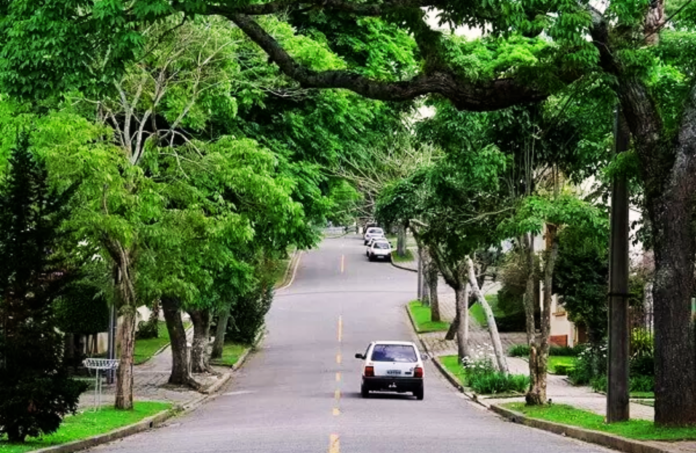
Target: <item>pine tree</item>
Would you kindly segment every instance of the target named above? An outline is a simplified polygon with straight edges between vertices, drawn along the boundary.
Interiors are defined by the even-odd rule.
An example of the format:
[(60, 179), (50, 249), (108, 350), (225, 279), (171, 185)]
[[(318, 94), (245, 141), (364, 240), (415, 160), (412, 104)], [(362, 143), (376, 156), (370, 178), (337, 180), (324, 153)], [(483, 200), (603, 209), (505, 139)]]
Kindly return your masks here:
[(63, 359), (63, 337), (56, 329), (52, 305), (72, 275), (58, 254), (61, 226), (68, 213), (67, 203), (75, 188), (59, 194), (48, 190), (46, 167), (31, 154), (27, 134), (21, 134), (10, 158), (10, 171), (0, 190), (0, 434), (5, 434), (10, 442), (22, 442), (28, 437), (55, 432), (66, 414), (75, 412), (80, 394), (85, 390), (85, 385), (69, 378)]

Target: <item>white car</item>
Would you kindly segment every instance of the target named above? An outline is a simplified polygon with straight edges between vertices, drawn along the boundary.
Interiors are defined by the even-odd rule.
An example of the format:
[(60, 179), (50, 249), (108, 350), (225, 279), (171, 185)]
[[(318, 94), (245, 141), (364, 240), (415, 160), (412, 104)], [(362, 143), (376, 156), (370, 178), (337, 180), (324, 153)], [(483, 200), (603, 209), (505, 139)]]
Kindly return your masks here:
[(366, 231), (364, 235), (364, 245), (367, 245), (370, 239), (376, 236), (377, 237), (384, 237), (384, 232), (382, 228), (376, 227), (371, 227), (366, 230)]
[(384, 259), (390, 262), (392, 250), (389, 242), (385, 240), (375, 240), (367, 247), (366, 254), (370, 262), (379, 259)]
[(413, 342), (397, 341), (374, 341), (369, 344), (365, 354), (356, 353), (355, 357), (363, 360), (361, 394), (363, 398), (368, 398), (371, 391), (394, 391), (400, 393), (411, 392), (419, 400), (424, 400), (424, 371), (423, 360), (426, 356), (421, 357), (417, 347)]

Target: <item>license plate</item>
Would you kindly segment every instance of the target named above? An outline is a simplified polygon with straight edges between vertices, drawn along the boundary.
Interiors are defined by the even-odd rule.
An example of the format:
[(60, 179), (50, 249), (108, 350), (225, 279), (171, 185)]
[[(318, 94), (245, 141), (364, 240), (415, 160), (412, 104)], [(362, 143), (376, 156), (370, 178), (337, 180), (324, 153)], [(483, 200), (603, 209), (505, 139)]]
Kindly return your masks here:
[(401, 371), (399, 370), (387, 370), (387, 374), (390, 375), (401, 375)]

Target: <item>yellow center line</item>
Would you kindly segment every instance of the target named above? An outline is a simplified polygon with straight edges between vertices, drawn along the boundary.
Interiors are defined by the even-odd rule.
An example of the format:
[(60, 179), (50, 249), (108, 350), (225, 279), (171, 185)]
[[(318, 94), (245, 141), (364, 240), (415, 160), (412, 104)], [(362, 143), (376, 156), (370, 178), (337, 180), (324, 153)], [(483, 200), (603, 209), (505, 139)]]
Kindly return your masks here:
[(330, 437), (329, 453), (340, 453), (340, 440), (338, 435), (336, 434), (331, 434)]
[(340, 400), (341, 396), (341, 393), (339, 389), (336, 389), (334, 395), (336, 400)]
[(337, 364), (341, 364), (342, 359), (340, 351), (338, 354), (337, 352), (336, 358), (336, 362)]
[(342, 255), (341, 258), (341, 263), (340, 265), (341, 273), (344, 273), (345, 267), (345, 255)]
[(338, 323), (338, 334), (337, 332), (338, 341), (341, 342), (342, 340), (342, 333), (343, 327), (342, 316), (339, 316)]
[(341, 373), (339, 372), (336, 373), (336, 379), (335, 377), (336, 382), (340, 382), (341, 378)]
[(333, 408), (333, 412), (332, 412), (334, 416), (338, 416), (340, 415), (340, 411), (339, 408)]

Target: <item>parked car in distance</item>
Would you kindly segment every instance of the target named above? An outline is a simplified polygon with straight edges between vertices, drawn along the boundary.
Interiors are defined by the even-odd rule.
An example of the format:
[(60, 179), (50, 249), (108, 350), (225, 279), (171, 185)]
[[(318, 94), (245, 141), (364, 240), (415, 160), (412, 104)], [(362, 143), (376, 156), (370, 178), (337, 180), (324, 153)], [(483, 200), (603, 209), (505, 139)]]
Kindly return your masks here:
[(382, 228), (376, 227), (371, 227), (366, 229), (366, 231), (364, 235), (364, 245), (367, 245), (370, 239), (375, 236), (382, 237), (384, 237), (384, 232)]
[(391, 258), (391, 253), (392, 251), (390, 243), (385, 240), (373, 240), (367, 249), (366, 253), (369, 261), (373, 261), (377, 259), (384, 259), (390, 262)]
[(373, 341), (368, 346), (364, 354), (358, 353), (354, 357), (363, 360), (361, 394), (363, 398), (368, 398), (371, 391), (391, 391), (400, 393), (411, 392), (419, 400), (424, 400), (424, 371), (423, 360), (428, 356), (421, 356), (414, 342), (396, 341)]

